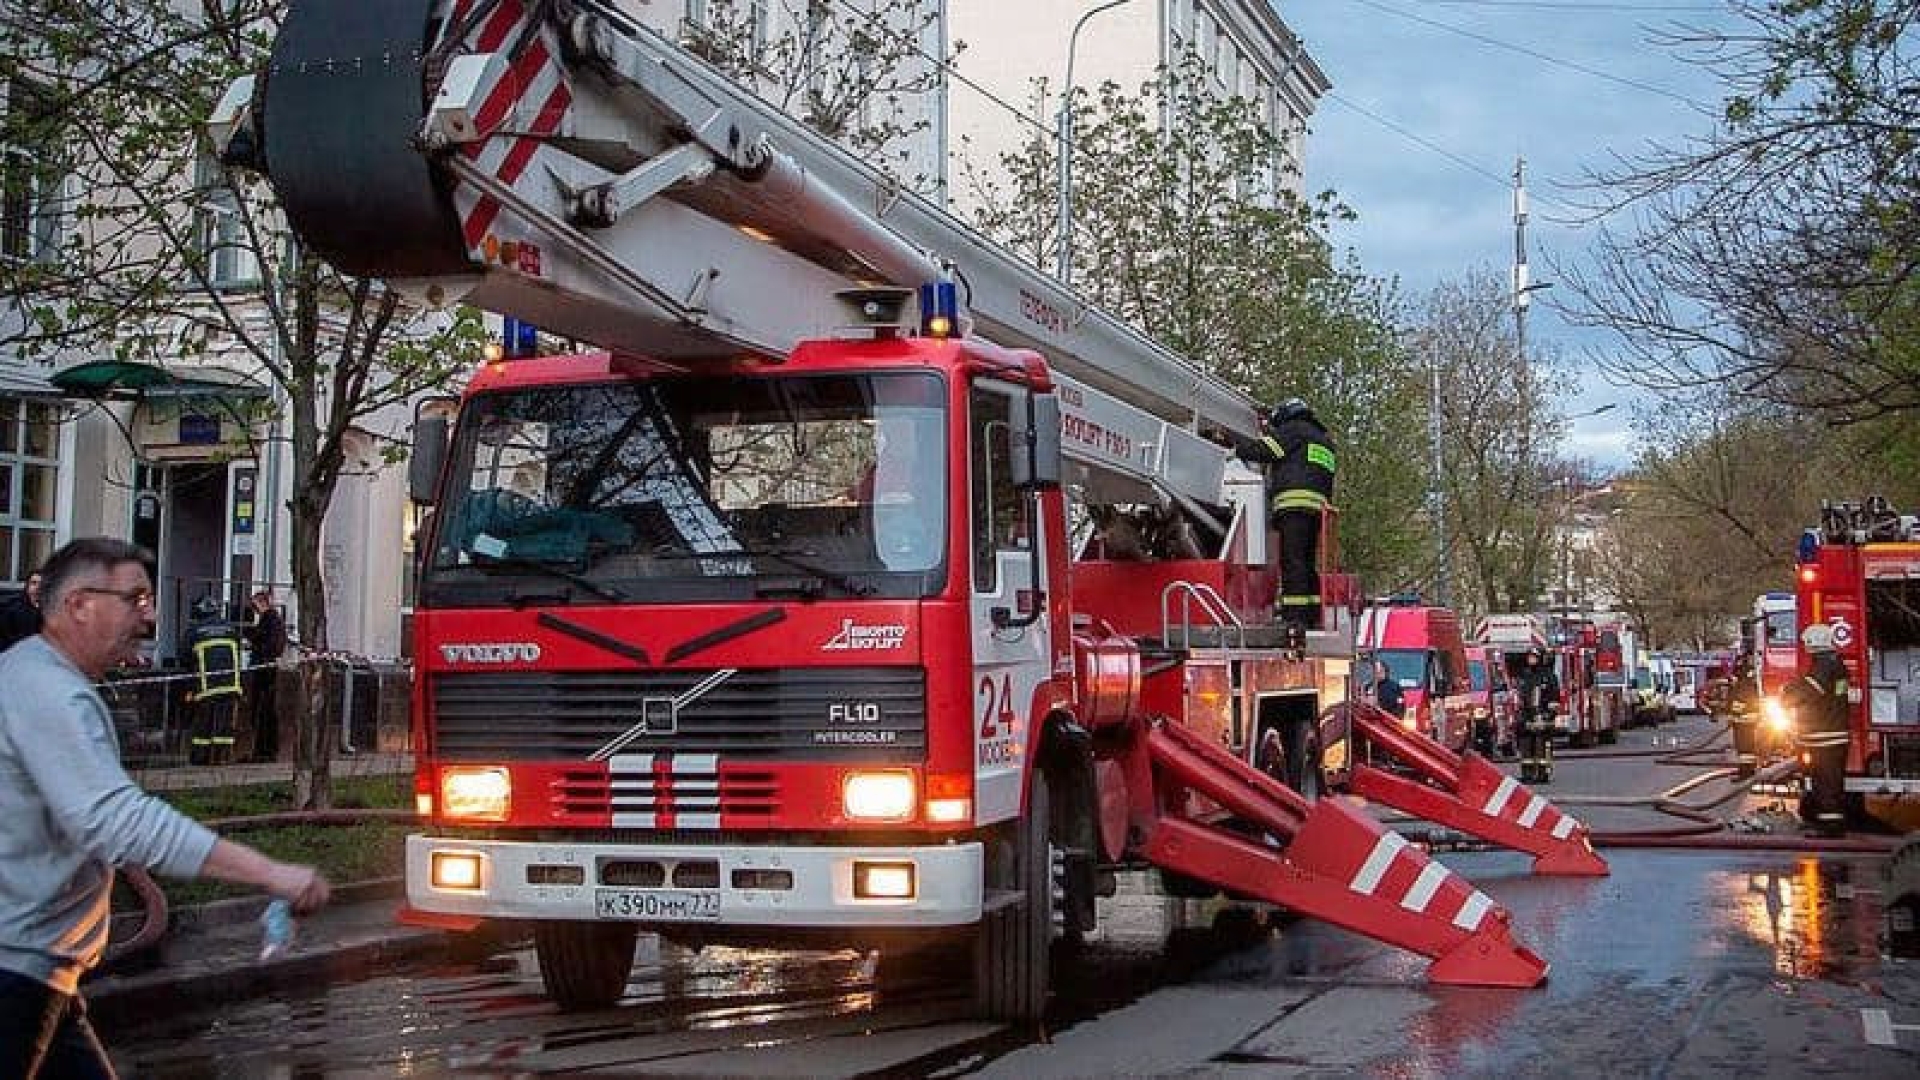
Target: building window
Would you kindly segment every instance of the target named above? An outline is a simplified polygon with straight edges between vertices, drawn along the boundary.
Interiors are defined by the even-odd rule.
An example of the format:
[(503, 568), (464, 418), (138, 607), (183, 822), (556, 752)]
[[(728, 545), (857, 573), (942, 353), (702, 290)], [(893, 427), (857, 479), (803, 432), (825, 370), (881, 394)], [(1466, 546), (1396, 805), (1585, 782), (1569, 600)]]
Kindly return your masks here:
[(238, 198), (222, 166), (214, 158), (202, 156), (196, 163), (195, 188), (197, 195), (195, 204), (196, 230), (206, 259), (209, 284), (215, 287), (251, 287), (260, 284), (257, 255), (248, 237)]
[(58, 412), (53, 404), (21, 398), (0, 397), (0, 579), (16, 584), (43, 564), (54, 548), (58, 471)]
[(49, 261), (57, 254), (61, 237), (61, 201), (64, 189), (64, 152), (52, 118), (53, 103), (48, 91), (32, 82), (16, 79), (6, 84), (5, 119), (0, 138), (0, 255), (17, 260)]

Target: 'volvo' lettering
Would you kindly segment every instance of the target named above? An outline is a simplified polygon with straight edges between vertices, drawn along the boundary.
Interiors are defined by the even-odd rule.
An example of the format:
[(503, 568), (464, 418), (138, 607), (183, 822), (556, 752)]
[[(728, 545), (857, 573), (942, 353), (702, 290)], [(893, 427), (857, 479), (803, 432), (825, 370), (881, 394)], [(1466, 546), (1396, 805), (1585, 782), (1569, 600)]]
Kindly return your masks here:
[(456, 643), (440, 645), (440, 651), (443, 658), (449, 664), (511, 665), (536, 663), (542, 656), (541, 645), (532, 642), (499, 642), (495, 643)]

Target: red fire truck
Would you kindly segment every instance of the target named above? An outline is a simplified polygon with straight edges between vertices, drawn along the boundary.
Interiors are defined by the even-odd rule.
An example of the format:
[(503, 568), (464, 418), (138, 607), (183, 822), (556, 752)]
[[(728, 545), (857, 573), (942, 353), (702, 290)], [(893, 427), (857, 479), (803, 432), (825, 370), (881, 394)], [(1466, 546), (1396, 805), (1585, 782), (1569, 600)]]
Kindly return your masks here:
[[(1920, 823), (1920, 518), (1900, 514), (1876, 497), (1860, 504), (1823, 505), (1820, 525), (1803, 533), (1798, 554), (1797, 625), (1827, 624), (1849, 677), (1850, 737), (1845, 780), (1850, 817), (1871, 816), (1908, 830)], [(1802, 647), (1799, 670), (1806, 671), (1809, 663)]]
[(1323, 779), (1535, 854), (1540, 872), (1604, 874), (1581, 826), (1472, 755), (1456, 756), (1345, 701), (1353, 656), (1348, 582), (1328, 573), (1328, 625), (1300, 639), (1272, 620), (1277, 566), (1261, 477), (1208, 438), (1257, 434), (1256, 403), (1097, 311), (603, 2), (295, 0), (266, 73), (229, 90), (212, 129), (227, 161), (265, 171), (298, 235), (333, 264), (438, 303), (464, 299), (606, 351), (489, 364), (471, 379), (454, 424), (423, 418), (412, 465), (417, 497), (436, 504), (415, 610), (417, 792), (424, 830), (407, 843), (410, 918), (458, 927), (497, 917), (531, 922), (546, 989), (565, 1006), (595, 1006), (623, 993), (640, 927), (685, 942), (887, 944), (941, 936), (970, 942), (976, 1007), (984, 1015), (1031, 1019), (1045, 1007), (1051, 945), (1087, 934), (1115, 870), (1158, 867), (1170, 880), (1280, 905), (1430, 956), (1434, 981), (1534, 986), (1547, 965), (1511, 938), (1504, 910), (1343, 798), (1316, 798)]
[(1466, 748), (1472, 734), (1472, 691), (1466, 651), (1458, 616), (1450, 609), (1412, 602), (1369, 607), (1361, 614), (1357, 634), (1360, 653), (1387, 668), (1387, 676), (1398, 681), (1403, 691), (1405, 706), (1403, 724), (1456, 751)]

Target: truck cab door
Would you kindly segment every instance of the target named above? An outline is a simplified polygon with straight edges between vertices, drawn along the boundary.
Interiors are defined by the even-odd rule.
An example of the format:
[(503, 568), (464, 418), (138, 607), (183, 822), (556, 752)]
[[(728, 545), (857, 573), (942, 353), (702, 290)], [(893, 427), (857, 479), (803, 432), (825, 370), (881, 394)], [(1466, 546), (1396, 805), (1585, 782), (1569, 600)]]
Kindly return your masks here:
[[(1021, 810), (1025, 758), (1033, 751), (1031, 710), (1037, 689), (1049, 676), (1052, 630), (1044, 610), (1045, 599), (1034, 590), (1036, 563), (1047, 542), (1032, 496), (1014, 485), (1015, 419), (1026, 412), (1026, 390), (985, 379), (971, 387), (968, 403), (968, 563), (971, 616), (975, 791), (979, 824), (1012, 818)], [(1063, 583), (1044, 583), (1048, 589)]]

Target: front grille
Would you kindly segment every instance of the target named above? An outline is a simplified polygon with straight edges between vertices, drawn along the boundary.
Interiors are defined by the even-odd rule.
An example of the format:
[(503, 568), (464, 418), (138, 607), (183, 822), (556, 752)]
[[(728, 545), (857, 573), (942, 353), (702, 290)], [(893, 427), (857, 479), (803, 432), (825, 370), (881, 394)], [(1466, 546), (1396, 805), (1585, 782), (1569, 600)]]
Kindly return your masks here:
[(620, 754), (713, 753), (729, 760), (919, 762), (925, 756), (925, 682), (921, 669), (901, 667), (741, 670), (675, 711), (663, 706), (716, 674), (712, 671), (439, 673), (430, 682), (438, 758), (453, 761), (583, 760), (639, 724), (649, 732), (626, 743)]
[(715, 825), (722, 819), (744, 826), (759, 823), (772, 824), (781, 807), (781, 789), (774, 773), (749, 770), (695, 771), (684, 768), (685, 757), (670, 758), (676, 763), (664, 776), (651, 768), (649, 756), (614, 756), (607, 771), (566, 769), (556, 774), (550, 786), (550, 803), (557, 820), (596, 821), (610, 814), (615, 822), (640, 822), (657, 827), (665, 820), (706, 820)]

